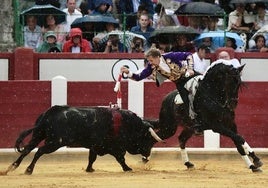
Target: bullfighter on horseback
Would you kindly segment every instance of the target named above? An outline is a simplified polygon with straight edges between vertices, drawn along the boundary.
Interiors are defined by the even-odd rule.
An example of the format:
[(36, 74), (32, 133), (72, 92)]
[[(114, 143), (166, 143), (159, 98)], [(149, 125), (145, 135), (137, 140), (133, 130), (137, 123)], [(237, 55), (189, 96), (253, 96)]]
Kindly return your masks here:
[[(120, 72), (127, 74), (128, 77), (134, 80), (139, 81), (148, 77), (152, 75), (155, 80), (158, 87), (162, 84), (165, 79), (168, 79), (176, 84), (177, 89), (179, 93), (176, 97), (174, 102), (178, 105), (184, 103), (185, 107), (189, 107), (188, 91), (184, 86), (186, 82), (197, 74), (193, 69), (194, 65), (192, 54), (189, 52), (172, 52), (166, 53), (161, 55), (161, 53), (157, 48), (152, 48), (145, 53), (145, 58), (148, 62), (147, 66), (139, 73), (134, 73), (130, 71), (127, 67), (122, 67)], [(202, 135), (203, 133), (201, 126), (196, 119), (193, 119), (193, 123), (191, 127), (196, 135)]]

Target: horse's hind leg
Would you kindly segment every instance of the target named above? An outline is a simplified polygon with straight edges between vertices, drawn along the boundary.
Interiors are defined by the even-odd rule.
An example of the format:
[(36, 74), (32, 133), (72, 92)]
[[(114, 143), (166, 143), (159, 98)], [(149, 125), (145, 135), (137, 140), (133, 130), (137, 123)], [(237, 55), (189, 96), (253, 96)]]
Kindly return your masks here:
[(194, 168), (194, 164), (189, 161), (188, 153), (187, 152), (185, 148), (186, 144), (186, 143), (191, 136), (193, 135), (193, 131), (189, 129), (185, 128), (187, 129), (183, 129), (183, 130), (179, 136), (178, 138), (181, 150), (181, 154), (182, 160), (185, 166), (189, 169)]

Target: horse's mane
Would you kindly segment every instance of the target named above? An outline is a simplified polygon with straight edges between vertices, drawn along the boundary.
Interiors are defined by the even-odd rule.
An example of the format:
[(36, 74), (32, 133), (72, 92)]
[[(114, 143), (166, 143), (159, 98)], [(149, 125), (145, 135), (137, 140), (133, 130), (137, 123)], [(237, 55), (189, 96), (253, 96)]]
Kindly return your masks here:
[[(237, 106), (238, 98), (238, 94), (242, 84), (241, 77), (241, 72), (244, 66), (239, 67), (235, 68), (229, 63), (226, 64), (219, 61), (212, 64), (210, 68), (205, 72), (203, 79), (199, 82), (199, 86), (195, 98), (195, 104), (200, 103), (202, 107), (199, 107), (200, 109), (205, 107), (212, 109), (214, 108), (218, 110), (214, 110), (220, 112), (223, 108), (228, 107), (231, 111)], [(205, 103), (202, 101), (206, 101)]]
[[(227, 60), (219, 61), (219, 60), (215, 62), (211, 64), (211, 65), (207, 70), (204, 75), (202, 80), (207, 80), (204, 82), (206, 82), (210, 80), (215, 82), (217, 75), (222, 74), (230, 74), (230, 76), (241, 76), (239, 68), (232, 67), (234, 66), (228, 62), (229, 61), (225, 61)], [(242, 82), (242, 80), (240, 80), (240, 86), (245, 86), (245, 83)], [(243, 66), (240, 67), (243, 69)], [(241, 90), (241, 87), (240, 88)]]
[(212, 79), (215, 75), (221, 73), (219, 72), (224, 72), (228, 70), (229, 69), (233, 68), (233, 66), (231, 65), (226, 64), (222, 63), (214, 63), (216, 64), (212, 64), (208, 69), (204, 75), (204, 78), (202, 79), (210, 79), (212, 76)]

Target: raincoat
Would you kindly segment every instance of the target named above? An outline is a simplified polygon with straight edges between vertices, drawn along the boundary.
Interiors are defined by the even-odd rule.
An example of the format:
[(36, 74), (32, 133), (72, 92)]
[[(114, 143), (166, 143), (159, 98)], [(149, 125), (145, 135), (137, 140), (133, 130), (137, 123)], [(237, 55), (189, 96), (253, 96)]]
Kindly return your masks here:
[[(72, 47), (74, 47), (79, 46), (80, 48), (80, 52), (90, 52), (92, 51), (89, 44), (89, 40), (88, 42), (87, 40), (82, 38), (82, 32), (80, 28), (72, 28), (70, 31), (70, 39), (64, 43), (63, 48), (63, 52), (72, 52)], [(73, 42), (73, 38), (76, 36), (80, 36), (80, 41), (78, 45), (77, 45)]]

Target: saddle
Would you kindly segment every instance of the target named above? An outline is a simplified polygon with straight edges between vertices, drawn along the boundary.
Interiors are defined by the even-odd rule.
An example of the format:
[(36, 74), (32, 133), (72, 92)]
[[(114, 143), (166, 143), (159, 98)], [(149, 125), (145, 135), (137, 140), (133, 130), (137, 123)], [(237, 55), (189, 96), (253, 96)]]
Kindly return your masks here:
[[(190, 79), (186, 82), (184, 86), (187, 90), (189, 93), (188, 97), (189, 99), (189, 114), (192, 119), (195, 119), (196, 113), (194, 112), (193, 103), (194, 97), (196, 93), (199, 84), (199, 80), (203, 78), (203, 75), (199, 75)], [(174, 103), (177, 105), (179, 105), (183, 103), (183, 101), (179, 92), (178, 93), (174, 99)]]

